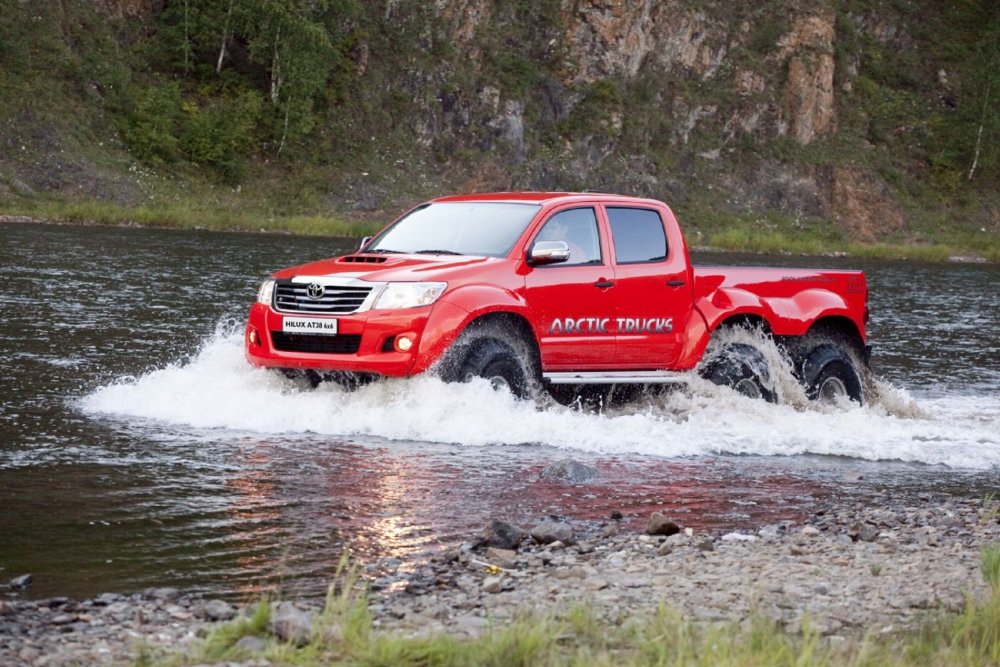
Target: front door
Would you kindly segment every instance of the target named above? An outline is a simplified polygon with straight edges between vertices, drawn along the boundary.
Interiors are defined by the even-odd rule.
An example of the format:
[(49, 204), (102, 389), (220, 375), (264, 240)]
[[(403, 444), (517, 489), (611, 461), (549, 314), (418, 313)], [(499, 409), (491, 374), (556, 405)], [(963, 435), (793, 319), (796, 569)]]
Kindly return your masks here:
[(559, 210), (549, 217), (532, 241), (563, 241), (570, 247), (570, 259), (566, 262), (530, 268), (526, 276), (526, 297), (533, 314), (532, 318), (540, 346), (542, 365), (545, 370), (582, 370), (608, 368), (614, 366), (615, 348), (614, 318), (615, 312), (614, 277), (599, 227), (595, 207), (586, 206)]

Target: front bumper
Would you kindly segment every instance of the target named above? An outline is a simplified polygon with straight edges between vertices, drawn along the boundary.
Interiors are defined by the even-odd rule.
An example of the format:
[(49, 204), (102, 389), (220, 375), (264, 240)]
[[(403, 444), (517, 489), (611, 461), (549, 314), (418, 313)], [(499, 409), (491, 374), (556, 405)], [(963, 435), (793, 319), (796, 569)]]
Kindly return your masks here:
[[(372, 310), (337, 317), (338, 331), (336, 336), (295, 334), (292, 340), (282, 334), (284, 315), (261, 303), (255, 303), (251, 308), (244, 337), (245, 354), (250, 364), (259, 367), (335, 372), (375, 374), (393, 377), (402, 377), (422, 372), (435, 362), (450, 342), (450, 332), (456, 329), (467, 313), (445, 302), (426, 307), (385, 311)], [(410, 349), (402, 352), (396, 342), (405, 335), (412, 343)]]

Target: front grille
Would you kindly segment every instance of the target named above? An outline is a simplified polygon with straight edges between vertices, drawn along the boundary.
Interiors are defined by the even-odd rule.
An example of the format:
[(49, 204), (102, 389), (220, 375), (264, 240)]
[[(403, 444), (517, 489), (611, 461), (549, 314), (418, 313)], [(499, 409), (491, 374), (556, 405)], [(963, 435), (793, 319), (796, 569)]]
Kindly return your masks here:
[(333, 354), (353, 354), (358, 351), (362, 335), (322, 335), (280, 332), (276, 331), (270, 331), (274, 348), (282, 351)]
[(346, 314), (355, 312), (360, 308), (371, 291), (373, 287), (359, 286), (328, 285), (324, 286), (324, 294), (317, 298), (313, 298), (308, 295), (309, 283), (295, 283), (288, 281), (279, 281), (275, 288), (274, 305), (277, 310), (285, 312), (319, 313), (326, 314)]

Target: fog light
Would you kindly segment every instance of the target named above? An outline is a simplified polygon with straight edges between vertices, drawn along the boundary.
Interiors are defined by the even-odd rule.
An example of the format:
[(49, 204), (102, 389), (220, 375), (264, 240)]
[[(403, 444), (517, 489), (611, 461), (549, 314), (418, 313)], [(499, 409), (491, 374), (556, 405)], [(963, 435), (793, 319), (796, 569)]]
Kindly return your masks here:
[(399, 351), (404, 352), (409, 351), (412, 347), (413, 341), (410, 337), (406, 336), (399, 336), (396, 340), (396, 346)]
[(259, 337), (255, 329), (251, 329), (248, 336), (249, 340), (251, 344), (255, 345), (259, 344)]

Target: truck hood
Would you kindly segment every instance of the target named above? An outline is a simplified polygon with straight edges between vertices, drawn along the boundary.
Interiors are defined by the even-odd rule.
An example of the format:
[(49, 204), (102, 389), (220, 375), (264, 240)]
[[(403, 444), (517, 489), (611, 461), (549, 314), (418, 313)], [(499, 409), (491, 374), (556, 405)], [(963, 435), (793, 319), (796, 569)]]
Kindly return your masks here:
[(502, 261), (493, 257), (414, 254), (395, 254), (389, 255), (367, 254), (357, 254), (322, 260), (280, 270), (274, 274), (275, 278), (288, 279), (296, 277), (334, 277), (355, 278), (371, 282), (446, 281), (452, 275), (481, 265)]

